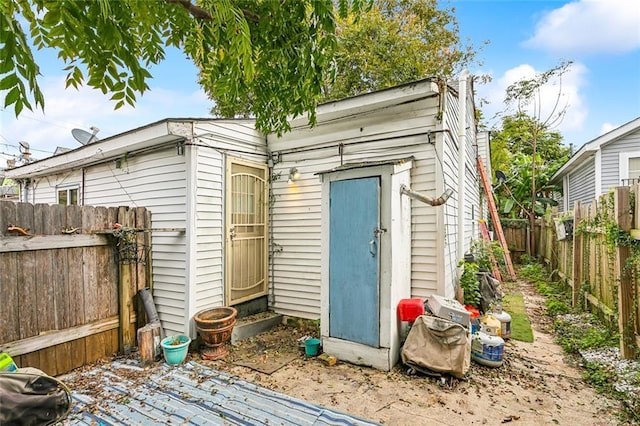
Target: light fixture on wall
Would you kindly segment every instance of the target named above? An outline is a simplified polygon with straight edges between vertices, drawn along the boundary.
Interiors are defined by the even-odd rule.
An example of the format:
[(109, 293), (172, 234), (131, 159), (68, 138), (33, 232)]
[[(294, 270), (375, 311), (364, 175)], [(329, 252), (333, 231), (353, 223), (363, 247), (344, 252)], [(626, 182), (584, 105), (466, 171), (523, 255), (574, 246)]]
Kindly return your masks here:
[(177, 155), (181, 156), (184, 155), (185, 151), (185, 143), (184, 141), (180, 141), (176, 143), (177, 153)]
[(291, 183), (295, 181), (300, 178), (300, 173), (297, 168), (293, 167), (289, 170), (288, 183)]

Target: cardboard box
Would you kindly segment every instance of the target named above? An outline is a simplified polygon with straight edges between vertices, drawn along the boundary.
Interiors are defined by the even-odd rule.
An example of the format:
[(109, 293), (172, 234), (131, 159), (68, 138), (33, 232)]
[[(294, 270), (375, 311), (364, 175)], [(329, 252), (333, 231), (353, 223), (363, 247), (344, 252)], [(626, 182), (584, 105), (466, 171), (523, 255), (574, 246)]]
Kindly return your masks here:
[(436, 295), (431, 295), (427, 300), (427, 306), (433, 315), (453, 321), (466, 327), (470, 327), (470, 314), (456, 299), (451, 299)]

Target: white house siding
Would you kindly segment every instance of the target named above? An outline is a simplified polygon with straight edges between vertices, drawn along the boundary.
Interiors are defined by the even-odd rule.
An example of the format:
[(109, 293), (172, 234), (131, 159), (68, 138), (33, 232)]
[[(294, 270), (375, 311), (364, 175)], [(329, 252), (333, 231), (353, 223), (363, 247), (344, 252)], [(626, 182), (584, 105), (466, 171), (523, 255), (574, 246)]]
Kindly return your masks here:
[(621, 179), (627, 179), (627, 176), (620, 176), (621, 165), (619, 164), (620, 158), (620, 153), (633, 152), (640, 152), (640, 130), (637, 130), (601, 148), (601, 193), (607, 193), (613, 187), (622, 185)]
[[(186, 168), (185, 157), (177, 155), (175, 147), (172, 143), (167, 148), (132, 156), (122, 163), (119, 170), (112, 161), (89, 169), (85, 177), (85, 204), (90, 205), (125, 206), (146, 207), (152, 214), (152, 228), (186, 228)], [(182, 333), (187, 331), (184, 324), (188, 323), (184, 310), (186, 265), (186, 236), (184, 232), (152, 232), (154, 301), (165, 331)]]
[(454, 190), (453, 195), (444, 206), (438, 208), (442, 209), (443, 224), (437, 228), (446, 232), (438, 232), (443, 240), (442, 254), (444, 254), (441, 267), (444, 275), (441, 279), (440, 284), (441, 288), (435, 289), (437, 294), (447, 297), (452, 297), (454, 293), (453, 283), (457, 280), (457, 270), (456, 266), (458, 237), (458, 201), (460, 196), (458, 188), (459, 184), (458, 179), (458, 124), (459, 116), (457, 91), (449, 87), (444, 100), (444, 116), (443, 129), (449, 130), (443, 134), (443, 154), (441, 158), (442, 164), (437, 165), (442, 168), (442, 189), (449, 188)]
[[(321, 254), (321, 182), (316, 173), (340, 166), (338, 143), (344, 143), (343, 164), (413, 157), (415, 161), (411, 174), (411, 189), (435, 197), (440, 195), (437, 188), (435, 147), (427, 142), (427, 131), (437, 129), (437, 97), (430, 97), (334, 120), (311, 129), (306, 126), (296, 128), (279, 138), (268, 136), (268, 145), (271, 152), (280, 153), (280, 162), (274, 166), (274, 174), (280, 176), (273, 184), (272, 191), (275, 198), (272, 212), (273, 240), (277, 251), (273, 265), (274, 291), (273, 308), (280, 313), (307, 318), (320, 318)], [(437, 216), (443, 207), (432, 207), (412, 200), (412, 294), (417, 297), (432, 294), (437, 290), (438, 274), (443, 261), (438, 252)], [(301, 175), (299, 180), (291, 184), (286, 182), (290, 167), (297, 167)], [(320, 118), (324, 108), (331, 108), (331, 104), (318, 110)], [(299, 148), (301, 152), (290, 152)]]
[[(118, 169), (114, 161), (86, 167), (83, 192), (85, 205), (114, 207), (121, 206), (145, 207), (152, 212), (152, 227), (157, 228), (185, 228), (185, 158), (177, 155), (173, 144), (168, 147), (123, 158)], [(168, 331), (185, 332), (185, 317), (183, 308), (185, 267), (185, 234), (181, 232), (152, 232), (154, 299), (163, 327)], [(56, 204), (56, 186), (82, 182), (82, 170), (75, 170), (36, 179), (34, 202)]]
[[(449, 297), (455, 297), (455, 286), (458, 280), (458, 270), (457, 265), (459, 261), (458, 244), (463, 244), (461, 249), (464, 254), (469, 251), (473, 239), (477, 238), (477, 221), (480, 207), (479, 194), (479, 181), (476, 163), (477, 153), (475, 111), (472, 88), (470, 81), (467, 90), (465, 117), (465, 129), (463, 141), (464, 171), (464, 193), (459, 193), (459, 169), (458, 161), (460, 156), (458, 145), (460, 136), (459, 121), (460, 100), (458, 90), (449, 87), (446, 96), (443, 128), (451, 131), (444, 134), (443, 177), (443, 188), (454, 188), (454, 195), (444, 207), (444, 226), (437, 228), (446, 230), (444, 237), (444, 288), (439, 289), (439, 293)], [(459, 242), (458, 229), (458, 200), (460, 196), (464, 200), (463, 215), (464, 237), (463, 241)]]
[(595, 163), (593, 158), (591, 158), (581, 167), (568, 175), (569, 203), (570, 208), (573, 208), (575, 201), (588, 202), (594, 199), (595, 189)]
[[(465, 253), (470, 250), (472, 241), (479, 239), (479, 230), (477, 222), (480, 212), (480, 178), (477, 166), (477, 157), (480, 151), (479, 142), (477, 138), (477, 128), (472, 79), (469, 79), (469, 85), (467, 89), (466, 127), (466, 157), (465, 166), (466, 172), (465, 176), (466, 182), (465, 187), (466, 191), (465, 198), (465, 241), (463, 241), (463, 250)], [(487, 176), (491, 176), (491, 168), (486, 166)], [(484, 162), (490, 164), (490, 157), (483, 157)], [(456, 259), (456, 264), (462, 259)]]
[(190, 317), (199, 310), (224, 305), (224, 206), (224, 194), (225, 156), (227, 155), (262, 164), (266, 164), (266, 141), (264, 136), (255, 130), (253, 120), (218, 120), (211, 122), (195, 122), (193, 144), (195, 163), (191, 169), (196, 179), (195, 186), (195, 228), (195, 253), (193, 301), (189, 310)]

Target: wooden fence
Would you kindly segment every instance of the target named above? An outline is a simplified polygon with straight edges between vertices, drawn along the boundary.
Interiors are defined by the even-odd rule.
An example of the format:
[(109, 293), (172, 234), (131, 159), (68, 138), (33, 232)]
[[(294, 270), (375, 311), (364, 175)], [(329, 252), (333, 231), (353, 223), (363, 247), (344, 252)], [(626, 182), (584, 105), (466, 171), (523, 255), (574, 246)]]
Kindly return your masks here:
[[(637, 263), (640, 259), (640, 241), (636, 241), (634, 229), (640, 229), (640, 184), (629, 187), (617, 187), (613, 191), (586, 205), (575, 203), (572, 217), (558, 216), (541, 221), (538, 236), (537, 254), (571, 286), (574, 306), (584, 301), (587, 308), (596, 308), (611, 320), (617, 319), (621, 339), (620, 346), (623, 358), (633, 358), (637, 356), (637, 349), (640, 345), (640, 309), (638, 301), (640, 294), (640, 282)], [(572, 222), (573, 234), (565, 236), (561, 235), (569, 231), (565, 225)]]
[(51, 375), (60, 374), (118, 352), (122, 352), (135, 345), (136, 318), (144, 320), (142, 304), (137, 304), (135, 296), (139, 288), (150, 287), (149, 263), (145, 262), (150, 244), (149, 232), (137, 232), (150, 228), (150, 213), (145, 209), (67, 206), (19, 203), (0, 200), (0, 349), (10, 354), (20, 367), (36, 367)]

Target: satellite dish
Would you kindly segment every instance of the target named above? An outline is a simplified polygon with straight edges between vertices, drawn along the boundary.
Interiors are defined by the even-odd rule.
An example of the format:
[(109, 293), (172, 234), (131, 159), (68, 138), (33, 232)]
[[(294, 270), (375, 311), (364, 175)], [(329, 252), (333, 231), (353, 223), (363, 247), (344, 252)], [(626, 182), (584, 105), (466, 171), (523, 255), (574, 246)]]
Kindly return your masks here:
[(98, 139), (95, 134), (100, 130), (95, 127), (91, 127), (94, 133), (90, 133), (82, 129), (75, 128), (71, 130), (72, 135), (77, 141), (83, 145), (86, 145), (99, 140)]
[(504, 184), (505, 183), (507, 179), (505, 173), (500, 170), (496, 170), (495, 173), (497, 179), (500, 184)]

